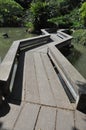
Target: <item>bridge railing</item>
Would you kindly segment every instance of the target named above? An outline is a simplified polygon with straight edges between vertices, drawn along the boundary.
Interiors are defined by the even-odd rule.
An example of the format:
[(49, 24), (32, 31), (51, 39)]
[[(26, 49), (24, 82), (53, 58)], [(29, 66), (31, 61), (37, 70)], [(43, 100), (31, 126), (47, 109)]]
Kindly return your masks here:
[(70, 46), (71, 45), (71, 41), (73, 37), (63, 32), (62, 33), (59, 29), (59, 31), (57, 31), (57, 36), (61, 38), (61, 42), (60, 42), (56, 45), (59, 49), (65, 46)]
[(29, 49), (33, 48), (34, 47), (40, 46), (44, 44), (46, 44), (46, 41), (47, 43), (50, 37), (50, 34), (44, 34), (46, 35), (41, 35), (36, 37), (25, 39), (19, 41), (20, 43), (20, 50), (23, 50), (28, 48)]
[(67, 86), (68, 90), (69, 90), (73, 97), (73, 100), (71, 101), (76, 102), (76, 105), (77, 109), (81, 110), (86, 109), (86, 80), (84, 78), (73, 66), (62, 54), (55, 46), (51, 45), (49, 45), (48, 54), (55, 66), (59, 72), (62, 78)]
[(47, 43), (50, 36), (49, 34), (44, 34), (46, 35), (41, 35), (36, 37), (24, 39), (22, 40), (14, 41), (10, 48), (9, 49), (5, 57), (1, 63), (0, 66), (0, 104), (2, 100), (2, 97), (6, 97), (8, 96), (10, 92), (10, 88), (9, 88), (12, 77), (14, 67), (17, 56), (17, 54), (19, 55), (21, 51), (25, 50), (26, 48), (31, 49), (40, 45), (45, 44)]
[(19, 42), (18, 41), (14, 41), (7, 53), (5, 57), (1, 63), (0, 66), (0, 94), (6, 96), (9, 94), (9, 86), (11, 79), (14, 66), (15, 61), (19, 47)]

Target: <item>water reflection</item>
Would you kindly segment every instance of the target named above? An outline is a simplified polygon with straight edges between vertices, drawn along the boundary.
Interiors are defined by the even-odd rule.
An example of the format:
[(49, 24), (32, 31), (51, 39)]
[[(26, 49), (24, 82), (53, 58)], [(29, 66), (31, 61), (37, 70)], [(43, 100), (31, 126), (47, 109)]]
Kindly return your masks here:
[(85, 79), (86, 77), (86, 47), (80, 44), (74, 44), (74, 48), (72, 48), (71, 53), (67, 56), (69, 57), (67, 57), (69, 61), (73, 64), (76, 69), (82, 74)]
[(74, 48), (70, 50), (70, 53), (67, 57), (70, 62), (74, 65), (76, 65), (76, 64), (80, 57), (82, 55), (80, 51), (79, 51), (75, 48)]

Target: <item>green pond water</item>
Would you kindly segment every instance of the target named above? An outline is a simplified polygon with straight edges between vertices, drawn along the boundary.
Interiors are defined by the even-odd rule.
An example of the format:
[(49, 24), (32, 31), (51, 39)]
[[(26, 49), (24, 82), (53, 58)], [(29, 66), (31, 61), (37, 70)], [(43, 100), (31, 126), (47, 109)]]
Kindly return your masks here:
[(74, 47), (71, 51), (72, 51), (70, 55), (69, 54), (68, 59), (73, 65), (82, 75), (86, 80), (86, 46), (84, 46), (80, 44), (76, 43), (78, 44), (74, 44), (73, 43)]
[[(29, 34), (27, 31), (26, 33), (26, 28), (0, 28), (0, 61), (3, 60), (3, 59), (11, 45), (13, 41), (21, 39), (31, 37), (35, 35)], [(5, 33), (7, 33), (9, 37), (10, 38), (4, 38), (3, 35)]]

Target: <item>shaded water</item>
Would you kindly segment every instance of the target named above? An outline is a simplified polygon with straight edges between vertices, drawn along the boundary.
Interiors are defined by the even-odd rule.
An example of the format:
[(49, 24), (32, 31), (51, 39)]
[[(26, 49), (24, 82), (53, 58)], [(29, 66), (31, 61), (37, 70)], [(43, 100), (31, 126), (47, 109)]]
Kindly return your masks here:
[[(0, 28), (0, 62), (2, 60), (10, 47), (13, 41), (21, 39), (31, 37), (35, 35), (31, 34), (30, 35), (27, 31), (26, 33), (26, 28)], [(10, 38), (4, 38), (3, 35), (5, 33), (7, 33), (9, 37)]]
[(84, 46), (80, 44), (76, 43), (78, 44), (74, 44), (74, 48), (71, 50), (72, 52), (68, 57), (68, 59), (73, 65), (81, 74), (86, 80), (86, 46)]

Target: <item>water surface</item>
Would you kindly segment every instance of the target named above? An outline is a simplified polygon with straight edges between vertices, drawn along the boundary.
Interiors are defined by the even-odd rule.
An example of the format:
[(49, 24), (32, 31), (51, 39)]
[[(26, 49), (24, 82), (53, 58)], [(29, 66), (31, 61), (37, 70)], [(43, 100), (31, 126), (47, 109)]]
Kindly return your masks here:
[(76, 43), (77, 44), (73, 44), (74, 46), (73, 50), (72, 48), (72, 52), (68, 57), (68, 59), (74, 66), (81, 74), (86, 80), (86, 46)]
[[(11, 45), (13, 41), (21, 39), (31, 37), (35, 35), (31, 34), (30, 35), (27, 31), (26, 33), (26, 28), (0, 28), (0, 61), (3, 59)], [(3, 35), (5, 33), (7, 33), (9, 37), (10, 38), (4, 38)]]

